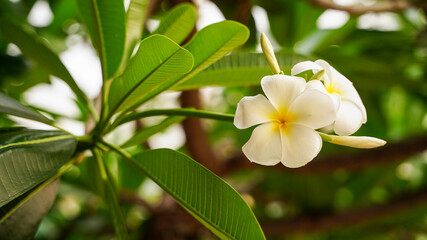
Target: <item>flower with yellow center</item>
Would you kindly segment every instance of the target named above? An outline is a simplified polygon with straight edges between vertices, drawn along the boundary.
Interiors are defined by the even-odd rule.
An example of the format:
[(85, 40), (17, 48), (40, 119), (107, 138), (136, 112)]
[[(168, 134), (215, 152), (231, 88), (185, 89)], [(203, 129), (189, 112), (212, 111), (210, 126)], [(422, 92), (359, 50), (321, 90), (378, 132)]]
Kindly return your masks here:
[(243, 152), (250, 161), (265, 165), (274, 165), (281, 162), (286, 166), (293, 168), (300, 167), (308, 163), (320, 152), (322, 145), (322, 139), (315, 130), (330, 124), (335, 120), (336, 112), (333, 102), (329, 96), (325, 93), (315, 89), (307, 89), (307, 84), (304, 78), (278, 74), (277, 75), (265, 76), (261, 81), (262, 88), (267, 97), (260, 94), (256, 96), (246, 97), (242, 98), (238, 104), (234, 120), (234, 124), (237, 128), (242, 129), (257, 125), (248, 141), (242, 148)]
[(334, 100), (334, 103), (337, 110), (337, 114), (336, 119), (333, 125), (334, 131), (339, 135), (350, 135), (356, 132), (367, 120), (366, 110), (358, 93), (354, 87), (352, 82), (323, 60), (318, 60), (314, 62), (307, 61), (296, 64), (291, 71), (293, 76), (306, 71), (312, 70), (314, 74), (324, 69), (325, 73), (321, 80), (323, 80), (323, 84), (319, 81), (309, 81), (308, 86), (309, 89), (317, 89), (326, 93)]

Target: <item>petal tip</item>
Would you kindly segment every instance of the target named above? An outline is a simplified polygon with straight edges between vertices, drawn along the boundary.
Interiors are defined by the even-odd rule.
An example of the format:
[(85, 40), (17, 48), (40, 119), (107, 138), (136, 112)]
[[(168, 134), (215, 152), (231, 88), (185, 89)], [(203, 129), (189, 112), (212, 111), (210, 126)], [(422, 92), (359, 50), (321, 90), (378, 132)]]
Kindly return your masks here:
[(304, 166), (308, 164), (308, 161), (307, 163), (291, 164), (285, 161), (280, 162), (286, 167), (296, 169), (294, 168), (299, 168)]

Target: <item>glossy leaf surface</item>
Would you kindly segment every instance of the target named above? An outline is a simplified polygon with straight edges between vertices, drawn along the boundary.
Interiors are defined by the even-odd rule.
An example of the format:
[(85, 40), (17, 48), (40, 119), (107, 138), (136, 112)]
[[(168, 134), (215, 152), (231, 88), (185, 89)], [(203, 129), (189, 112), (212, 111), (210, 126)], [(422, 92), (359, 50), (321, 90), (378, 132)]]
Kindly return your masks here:
[(162, 20), (160, 24), (155, 33), (164, 35), (168, 37), (176, 43), (181, 44), (186, 38), (194, 28), (196, 21), (196, 10), (192, 4), (185, 3), (177, 6), (170, 11)]
[(0, 112), (29, 119), (49, 124), (53, 122), (52, 121), (36, 111), (23, 105), (17, 101), (2, 93), (0, 93)]
[(33, 239), (38, 229), (40, 223), (42, 219), (52, 206), (55, 199), (59, 183), (59, 180), (58, 180), (51, 183), (42, 189), (36, 194), (27, 201), (9, 217), (0, 223), (0, 233), (1, 239)]
[(158, 149), (141, 153), (133, 157), (135, 166), (142, 172), (148, 176), (167, 192), (174, 197), (176, 201), (219, 237), (222, 239), (266, 239), (257, 220), (248, 205), (238, 193), (228, 184), (204, 167), (189, 157), (173, 150), (167, 149)]
[[(262, 78), (267, 75), (272, 75), (270, 67), (262, 54), (244, 53), (235, 53), (224, 57), (193, 77), (179, 85), (172, 88), (175, 90), (181, 90), (196, 89), (201, 87), (212, 86), (252, 86), (259, 85)], [(291, 67), (295, 64), (306, 59), (299, 55), (279, 53), (280, 54), (276, 54), (277, 59), (281, 68), (285, 73), (290, 72)]]
[(106, 80), (113, 76), (119, 66), (123, 56), (125, 44), (125, 13), (123, 0), (76, 0), (81, 15), (91, 38), (93, 44), (97, 50), (101, 61), (103, 72), (103, 79)]
[(76, 141), (74, 137), (65, 133), (56, 131), (51, 131), (29, 130), (21, 128), (13, 128), (11, 129), (4, 129), (0, 130), (0, 165), (2, 166), (0, 169), (0, 207), (1, 207), (33, 188), (56, 173), (63, 165), (69, 161), (74, 153), (76, 146)]
[(162, 86), (167, 85), (178, 76), (190, 71), (193, 64), (193, 58), (190, 53), (166, 37), (159, 35), (154, 35), (145, 39), (141, 43), (138, 51), (127, 67), (122, 77), (113, 81), (110, 89), (109, 98), (110, 112), (115, 112), (132, 109), (137, 106), (143, 101), (150, 98), (161, 92)]
[(200, 30), (188, 44), (184, 46), (194, 57), (194, 66), (191, 72), (187, 73), (184, 77), (179, 80), (179, 83), (183, 83), (199, 72), (206, 68), (224, 56), (237, 47), (245, 43), (249, 36), (249, 30), (243, 25), (234, 21), (227, 21), (212, 24)]

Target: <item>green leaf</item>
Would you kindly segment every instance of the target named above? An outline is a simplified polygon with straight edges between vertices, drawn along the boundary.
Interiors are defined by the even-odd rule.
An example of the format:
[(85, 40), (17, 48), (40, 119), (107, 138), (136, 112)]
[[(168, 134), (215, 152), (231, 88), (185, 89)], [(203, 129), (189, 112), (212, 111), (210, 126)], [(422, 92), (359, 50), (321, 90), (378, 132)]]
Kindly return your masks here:
[(50, 49), (46, 45), (39, 37), (35, 36), (35, 34), (31, 34), (25, 30), (20, 26), (10, 21), (5, 18), (0, 18), (0, 30), (5, 38), (12, 43), (18, 46), (22, 53), (27, 57), (31, 58), (41, 66), (47, 70), (51, 74), (65, 81), (76, 95), (80, 99), (86, 104), (90, 103), (87, 97), (81, 90), (77, 85), (74, 80), (57, 55)]
[(196, 21), (197, 16), (196, 15), (196, 11), (193, 5), (188, 3), (184, 3), (179, 5), (175, 7), (162, 19), (158, 28), (154, 33), (164, 35), (168, 37), (178, 44), (181, 44), (191, 32), (194, 28)]
[[(162, 37), (170, 41), (162, 40), (160, 35), (154, 35), (142, 41), (139, 50), (125, 72), (122, 80), (118, 79), (112, 83), (110, 95), (110, 105), (120, 110), (125, 107), (116, 107), (119, 98), (122, 98), (120, 106), (129, 105), (126, 109), (131, 109), (136, 106), (145, 102), (160, 93), (168, 89), (179, 82), (184, 82), (216, 61), (247, 40), (249, 33), (248, 29), (242, 24), (232, 21), (223, 21), (223, 22), (212, 24), (202, 29), (185, 47), (188, 51), (194, 55), (194, 68), (189, 72), (191, 54), (184, 50), (179, 48), (168, 39), (164, 37)], [(123, 99), (122, 95), (132, 88), (133, 91), (129, 92)], [(187, 73), (184, 75), (178, 75), (178, 73)], [(143, 66), (146, 70), (140, 66), (145, 61)], [(182, 56), (175, 54), (180, 52)], [(168, 74), (165, 77), (165, 70)], [(149, 78), (149, 81), (143, 78)], [(112, 110), (113, 113), (118, 110)], [(139, 81), (142, 77), (143, 81)], [(161, 78), (160, 82), (157, 78)], [(162, 61), (155, 61), (157, 59)]]
[(125, 15), (124, 4), (122, 0), (76, 0), (77, 2), (78, 8), (94, 45), (98, 52), (101, 62), (103, 74), (103, 79), (106, 80), (112, 77), (117, 70), (123, 57), (125, 42)]
[(134, 156), (132, 161), (138, 169), (149, 177), (171, 195), (188, 211), (209, 229), (222, 239), (266, 239), (255, 216), (247, 204), (235, 190), (220, 178), (198, 163), (189, 157), (178, 152), (168, 149), (158, 149), (141, 153)]
[(145, 117), (158, 116), (166, 115), (171, 116), (181, 116), (201, 118), (218, 120), (221, 121), (234, 121), (234, 114), (229, 114), (213, 112), (203, 110), (199, 110), (192, 108), (173, 108), (171, 109), (153, 109), (141, 112), (134, 112), (129, 114), (121, 119), (118, 123), (119, 125)]
[(117, 235), (118, 239), (128, 239), (128, 235), (124, 218), (119, 204), (115, 187), (112, 177), (107, 168), (102, 158), (102, 155), (99, 149), (94, 149), (93, 152), (95, 159), (90, 159), (91, 161), (90, 165), (95, 165), (92, 166), (93, 174), (90, 175), (92, 179), (91, 180), (95, 182), (98, 191), (107, 205), (113, 221)]
[(143, 40), (140, 45), (138, 51), (131, 61), (123, 74), (122, 78), (115, 79), (111, 85), (109, 95), (110, 114), (120, 111), (125, 111), (136, 107), (141, 103), (162, 91), (161, 86), (169, 85), (176, 77), (190, 71), (193, 64), (193, 58), (190, 53), (166, 37), (159, 35), (154, 35)]
[(125, 53), (121, 68), (125, 66), (129, 57), (130, 57), (137, 43), (141, 40), (144, 27), (145, 20), (147, 7), (148, 3), (148, 0), (131, 0), (126, 16), (126, 32)]
[[(120, 158), (118, 162), (117, 160), (117, 169), (118, 185), (120, 190), (123, 191), (138, 191), (138, 189), (146, 178), (146, 176), (142, 175), (134, 166), (127, 161), (123, 161)], [(115, 158), (118, 155), (114, 155)]]
[(56, 194), (58, 187), (59, 180), (52, 182), (32, 197), (4, 221), (0, 223), (0, 233), (1, 239), (33, 239), (38, 229), (40, 223), (43, 217), (49, 210), (53, 204)]
[(6, 113), (12, 115), (37, 121), (42, 122), (48, 124), (52, 124), (52, 120), (49, 119), (44, 116), (38, 112), (34, 110), (23, 105), (17, 101), (2, 93), (0, 93), (0, 112)]
[(222, 121), (228, 121), (232, 122), (234, 119), (234, 114), (219, 113), (201, 110), (199, 110), (192, 108), (174, 108), (172, 109), (153, 109), (141, 112), (133, 112), (127, 115), (122, 117), (118, 120), (113, 123), (108, 129), (108, 131), (114, 130), (118, 126), (125, 123), (147, 117), (156, 116), (182, 116), (200, 118), (210, 119)]
[(183, 83), (224, 56), (232, 50), (246, 42), (249, 36), (249, 30), (242, 24), (232, 21), (226, 21), (212, 24), (200, 30), (188, 44), (184, 46), (194, 57), (194, 66), (192, 70), (179, 80), (179, 84)]
[(126, 142), (121, 146), (125, 148), (133, 146), (144, 142), (150, 137), (157, 133), (162, 131), (166, 129), (172, 125), (180, 122), (184, 120), (185, 118), (186, 117), (178, 116), (170, 116), (158, 124), (154, 125), (155, 126), (148, 127), (139, 131), (134, 135)]
[(36, 195), (45, 188), (50, 184), (56, 180), (61, 176), (73, 166), (73, 161), (70, 161), (64, 165), (53, 175), (48, 179), (47, 180), (28, 191), (16, 198), (0, 208), (0, 223), (1, 223), (10, 216), (21, 207), (27, 203), (30, 199)]
[(62, 166), (70, 160), (74, 153), (76, 146), (76, 141), (73, 136), (62, 132), (56, 131), (29, 130), (21, 128), (0, 129), (0, 165), (2, 166), (0, 169), (0, 207), (1, 207), (33, 188), (55, 174)]
[[(262, 77), (273, 74), (263, 54), (246, 53), (240, 52), (242, 53), (234, 53), (221, 59), (203, 71), (183, 83), (173, 87), (174, 90), (182, 90), (195, 89), (207, 86), (248, 86), (259, 85)], [(293, 65), (306, 59), (301, 56), (293, 54), (277, 53), (276, 57), (282, 70), (286, 73), (289, 72)]]

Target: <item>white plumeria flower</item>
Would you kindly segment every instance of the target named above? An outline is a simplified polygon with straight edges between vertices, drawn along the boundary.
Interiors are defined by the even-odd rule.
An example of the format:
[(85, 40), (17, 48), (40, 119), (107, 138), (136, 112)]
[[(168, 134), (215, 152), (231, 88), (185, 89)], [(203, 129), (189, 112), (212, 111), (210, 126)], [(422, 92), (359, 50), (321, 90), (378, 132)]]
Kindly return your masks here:
[(260, 94), (256, 96), (246, 97), (242, 98), (238, 104), (234, 120), (234, 124), (237, 128), (242, 129), (260, 124), (254, 130), (249, 140), (242, 148), (243, 152), (250, 161), (265, 165), (274, 165), (281, 162), (288, 167), (294, 168), (303, 166), (312, 160), (320, 152), (322, 145), (322, 140), (318, 133), (314, 130), (329, 125), (335, 120), (336, 112), (331, 99), (328, 95), (320, 91), (313, 89), (306, 89), (307, 84), (304, 78), (277, 74), (279, 75), (265, 76), (261, 81), (261, 86), (267, 98)]
[(333, 126), (335, 132), (339, 135), (350, 135), (356, 132), (367, 120), (366, 110), (359, 95), (353, 85), (352, 82), (323, 60), (318, 60), (314, 62), (307, 61), (296, 64), (291, 70), (292, 76), (306, 71), (311, 70), (315, 73), (321, 70), (325, 70), (325, 74), (323, 76), (323, 84), (319, 81), (310, 81), (308, 84), (308, 88), (321, 90), (329, 94), (332, 98), (337, 109), (337, 114), (335, 122)]

